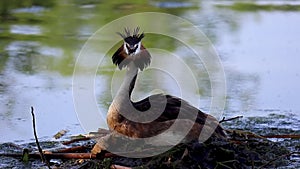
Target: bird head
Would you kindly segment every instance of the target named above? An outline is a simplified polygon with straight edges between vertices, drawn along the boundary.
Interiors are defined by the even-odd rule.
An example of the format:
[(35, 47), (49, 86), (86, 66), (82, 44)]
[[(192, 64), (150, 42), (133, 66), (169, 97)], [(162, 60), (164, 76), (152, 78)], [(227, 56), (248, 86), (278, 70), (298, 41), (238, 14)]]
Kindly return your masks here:
[(144, 37), (144, 33), (139, 33), (139, 27), (138, 27), (134, 29), (132, 35), (130, 29), (126, 28), (124, 30), (124, 34), (123, 34), (119, 32), (116, 34), (119, 34), (123, 39), (123, 44), (114, 54), (112, 58), (114, 64), (118, 65), (120, 69), (127, 66), (129, 63), (133, 61), (137, 67), (141, 70), (142, 70), (150, 64), (150, 61), (151, 57), (149, 53), (142, 44), (142, 40)]
[(123, 47), (127, 55), (131, 55), (132, 56), (138, 54), (141, 50), (141, 45), (142, 45), (141, 41), (144, 37), (144, 33), (139, 34), (139, 27), (135, 28), (132, 35), (130, 34), (130, 30), (125, 28), (125, 34), (117, 33), (123, 38), (124, 42)]

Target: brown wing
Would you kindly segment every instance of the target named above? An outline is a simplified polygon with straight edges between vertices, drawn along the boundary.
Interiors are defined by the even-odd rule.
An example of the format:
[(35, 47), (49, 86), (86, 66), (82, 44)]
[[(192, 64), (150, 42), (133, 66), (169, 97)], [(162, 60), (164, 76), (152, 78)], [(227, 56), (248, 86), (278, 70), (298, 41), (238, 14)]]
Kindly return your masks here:
[[(140, 113), (139, 116), (142, 116), (142, 112), (146, 111), (151, 109), (151, 111), (156, 111), (155, 106), (151, 108), (151, 104), (153, 105), (159, 105), (160, 103), (163, 99), (167, 99), (167, 103), (163, 111), (160, 116), (156, 119), (153, 121), (158, 122), (163, 122), (180, 118), (181, 119), (188, 119), (194, 121), (200, 125), (204, 125), (205, 124), (213, 127), (214, 126), (216, 127), (215, 132), (220, 135), (222, 136), (226, 136), (226, 135), (222, 127), (220, 126), (218, 121), (214, 117), (203, 112), (191, 105), (187, 102), (179, 98), (173, 96), (160, 94), (156, 94), (146, 98), (138, 102), (133, 103), (133, 105), (137, 110), (141, 111), (141, 115)], [(180, 112), (180, 116), (179, 118), (179, 114)], [(195, 116), (196, 113), (196, 118)], [(151, 103), (150, 102), (151, 99)]]
[[(196, 108), (185, 101), (179, 98), (173, 96), (160, 94), (156, 94), (146, 98), (138, 102), (133, 103), (133, 105), (137, 110), (142, 111), (140, 112), (146, 111), (151, 109), (151, 111), (162, 111), (160, 110), (162, 109), (158, 110), (160, 108), (156, 108), (156, 105), (161, 105), (162, 101), (163, 103), (166, 98), (166, 102), (167, 101), (163, 111), (161, 114), (155, 121), (159, 121), (159, 122), (176, 119), (178, 118), (179, 113), (181, 113), (180, 118), (188, 119), (193, 120), (195, 119), (195, 114), (197, 114), (197, 117), (196, 122), (201, 124), (205, 124), (204, 123), (208, 115), (202, 112)], [(155, 106), (151, 107), (151, 104)]]

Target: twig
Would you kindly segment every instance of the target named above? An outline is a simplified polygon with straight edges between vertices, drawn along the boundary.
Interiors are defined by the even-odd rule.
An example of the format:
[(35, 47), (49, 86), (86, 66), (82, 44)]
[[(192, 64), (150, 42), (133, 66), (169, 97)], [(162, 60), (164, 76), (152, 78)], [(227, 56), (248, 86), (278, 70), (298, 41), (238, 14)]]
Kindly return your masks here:
[(296, 139), (300, 139), (300, 135), (298, 134), (293, 135), (291, 134), (284, 134), (280, 135), (266, 135), (261, 137), (268, 138), (287, 138)]
[(32, 106), (31, 108), (32, 121), (33, 125), (33, 130), (36, 143), (37, 146), (40, 154), (40, 156), (43, 162), (45, 162), (49, 169), (51, 169), (50, 165), (48, 161), (45, 157), (43, 153), (42, 148), (40, 146), (36, 132), (35, 121), (34, 109)]
[(65, 141), (61, 143), (64, 145), (68, 145), (75, 142), (89, 140), (92, 138), (86, 137), (82, 137), (84, 138), (79, 138), (73, 139), (69, 141)]
[[(100, 159), (105, 158), (116, 157), (117, 155), (110, 153), (106, 153), (101, 156), (100, 157), (95, 154), (89, 153), (59, 153), (45, 152), (44, 155), (46, 158), (51, 159)], [(22, 157), (22, 153), (5, 153), (1, 154), (0, 152), (0, 156), (13, 157)], [(38, 153), (29, 153), (29, 158), (40, 158), (40, 154)]]
[(129, 167), (118, 165), (113, 164), (112, 166), (111, 164), (111, 168), (114, 169), (131, 169), (133, 168)]
[(243, 118), (243, 116), (238, 116), (231, 118), (227, 119), (226, 120), (224, 116), (223, 119), (220, 121), (218, 122), (221, 123), (228, 121), (231, 121), (236, 119)]
[(244, 141), (247, 141), (249, 137), (250, 138), (262, 138), (260, 139), (264, 138), (264, 137), (248, 131), (238, 130), (234, 130), (226, 129), (224, 130), (228, 133), (231, 133), (234, 139), (236, 135), (237, 136), (242, 137), (247, 139)]
[(77, 147), (73, 147), (64, 149), (58, 150), (52, 153), (70, 153), (75, 152), (82, 151), (87, 149), (87, 146), (75, 146)]
[(265, 168), (267, 166), (271, 164), (275, 161), (280, 160), (278, 159), (284, 158), (290, 156), (294, 154), (300, 154), (300, 152), (292, 152), (285, 154), (277, 157), (271, 160), (265, 164), (264, 164), (258, 168), (260, 169)]
[(237, 160), (227, 160), (229, 161), (225, 161), (217, 162), (217, 166), (216, 164), (215, 168), (226, 168), (230, 169), (233, 168), (225, 164), (227, 163), (231, 163), (238, 162)]

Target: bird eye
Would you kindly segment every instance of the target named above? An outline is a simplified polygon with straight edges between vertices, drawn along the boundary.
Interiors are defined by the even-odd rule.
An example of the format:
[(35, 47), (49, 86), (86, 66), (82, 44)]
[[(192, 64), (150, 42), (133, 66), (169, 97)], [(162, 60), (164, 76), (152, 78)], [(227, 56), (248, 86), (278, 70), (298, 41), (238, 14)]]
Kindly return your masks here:
[(137, 44), (135, 44), (134, 47), (135, 49), (137, 46)]

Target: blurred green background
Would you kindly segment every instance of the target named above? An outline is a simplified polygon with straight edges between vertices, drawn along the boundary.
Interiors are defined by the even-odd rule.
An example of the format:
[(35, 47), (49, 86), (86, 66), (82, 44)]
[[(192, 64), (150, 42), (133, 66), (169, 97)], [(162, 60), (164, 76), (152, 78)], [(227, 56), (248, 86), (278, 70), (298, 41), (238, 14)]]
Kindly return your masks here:
[[(198, 1), (194, 0), (174, 1), (143, 0), (137, 1), (70, 0), (0, 0), (0, 136), (0, 142), (13, 141), (27, 141), (32, 139), (30, 106), (34, 106), (36, 111), (38, 131), (41, 137), (47, 139), (61, 129), (69, 129), (71, 134), (84, 133), (77, 118), (73, 103), (72, 92), (72, 77), (76, 58), (84, 44), (93, 33), (106, 24), (122, 16), (139, 12), (160, 12), (172, 14), (187, 19), (204, 32), (213, 43), (220, 56), (224, 67), (227, 80), (227, 101), (224, 115), (229, 117), (237, 115), (250, 116), (265, 116), (269, 114), (282, 114), (299, 119), (300, 105), (298, 99), (298, 95), (300, 91), (300, 70), (299, 66), (300, 40), (300, 1)], [(96, 92), (100, 109), (106, 110), (111, 101), (111, 97), (107, 91), (110, 86), (109, 80), (116, 68), (108, 61), (105, 71), (99, 71), (97, 83), (99, 87)], [(153, 35), (146, 38), (144, 42), (147, 47), (156, 48), (162, 48), (180, 55), (186, 51), (177, 43), (173, 39), (158, 35)], [(207, 76), (204, 72), (199, 79), (201, 83), (200, 90), (194, 94), (200, 94), (203, 99), (200, 109), (207, 110), (210, 103), (210, 84)], [(287, 128), (300, 129), (300, 124), (285, 124)], [(184, 58), (189, 64), (194, 62), (188, 58)], [(161, 84), (162, 88), (173, 84)], [(177, 93), (170, 88), (170, 93)]]

